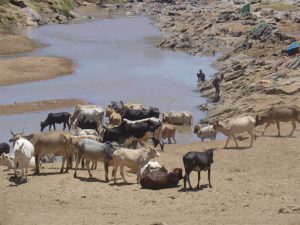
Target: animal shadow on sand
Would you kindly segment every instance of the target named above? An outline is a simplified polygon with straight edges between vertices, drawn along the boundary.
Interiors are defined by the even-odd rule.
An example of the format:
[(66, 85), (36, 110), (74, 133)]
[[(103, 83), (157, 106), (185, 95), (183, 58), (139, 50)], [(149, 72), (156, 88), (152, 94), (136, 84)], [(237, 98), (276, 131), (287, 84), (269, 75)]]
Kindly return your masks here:
[(231, 147), (221, 148), (218, 150), (226, 150), (224, 151), (229, 150), (236, 150), (241, 151), (250, 149), (253, 147), (248, 146), (245, 146), (241, 147)]
[(274, 135), (263, 135), (259, 136), (256, 136), (256, 138), (260, 137), (259, 138), (263, 137), (272, 138), (298, 138), (296, 136), (292, 136), (286, 135), (285, 136), (281, 135), (282, 136)]
[(28, 183), (20, 178), (22, 177), (17, 177), (13, 175), (11, 177), (10, 175), (9, 181), (15, 184), (9, 184), (8, 188), (9, 187), (15, 187), (26, 183)]
[[(131, 183), (127, 182), (129, 183), (124, 182), (120, 182), (115, 184), (113, 181), (115, 180), (112, 179), (111, 181), (113, 182), (108, 184), (111, 186), (128, 186), (136, 184), (135, 182)], [(121, 180), (121, 178), (117, 178), (117, 180)]]
[(79, 181), (88, 182), (93, 182), (108, 183), (104, 180), (103, 180), (93, 177), (92, 178), (88, 177), (78, 177), (78, 176), (75, 178), (81, 180)]
[[(209, 187), (208, 184), (202, 184), (204, 185), (200, 185), (199, 188), (195, 187), (191, 189), (189, 188), (190, 187), (186, 188), (186, 192), (196, 192), (201, 191)], [(179, 192), (185, 192), (183, 186), (182, 188), (177, 191)]]

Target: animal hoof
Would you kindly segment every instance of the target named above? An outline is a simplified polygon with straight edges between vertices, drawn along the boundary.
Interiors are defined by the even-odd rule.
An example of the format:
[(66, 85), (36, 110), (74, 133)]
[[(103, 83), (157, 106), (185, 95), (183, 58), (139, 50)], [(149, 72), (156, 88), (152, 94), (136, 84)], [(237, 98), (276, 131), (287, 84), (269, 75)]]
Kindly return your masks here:
[(210, 188), (212, 188), (212, 185), (209, 185)]

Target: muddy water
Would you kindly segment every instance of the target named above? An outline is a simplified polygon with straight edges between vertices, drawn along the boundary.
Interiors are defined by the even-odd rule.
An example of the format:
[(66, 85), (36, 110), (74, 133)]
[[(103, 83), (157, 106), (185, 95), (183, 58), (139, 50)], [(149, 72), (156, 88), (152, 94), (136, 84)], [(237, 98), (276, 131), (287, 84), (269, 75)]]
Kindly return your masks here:
[[(149, 18), (143, 16), (127, 17), (120, 15), (113, 15), (108, 17), (99, 18), (89, 21), (65, 25), (49, 25), (26, 31), (29, 37), (48, 45), (28, 55), (45, 56), (51, 55), (71, 58), (76, 62), (77, 66), (73, 75), (50, 80), (10, 86), (0, 88), (1, 97), (0, 104), (8, 104), (14, 102), (23, 102), (59, 98), (80, 98), (104, 107), (112, 100), (122, 100), (126, 102), (142, 103), (145, 107), (156, 106), (163, 112), (173, 110), (183, 110), (192, 111), (195, 122), (205, 115), (198, 111), (196, 106), (206, 101), (193, 91), (196, 87), (196, 73), (201, 67), (208, 76), (215, 72), (211, 65), (215, 58), (193, 56), (180, 52), (164, 50), (154, 47), (161, 40), (162, 35)], [(30, 113), (0, 117), (1, 132), (0, 140), (7, 140), (10, 128), (20, 130), (24, 128), (26, 132), (39, 131), (39, 121), (44, 118), (48, 112)], [(184, 128), (177, 136), (180, 143), (185, 143), (198, 140), (191, 132), (190, 128)], [(72, 112), (72, 108), (67, 110)], [(94, 12), (93, 16), (98, 14)]]

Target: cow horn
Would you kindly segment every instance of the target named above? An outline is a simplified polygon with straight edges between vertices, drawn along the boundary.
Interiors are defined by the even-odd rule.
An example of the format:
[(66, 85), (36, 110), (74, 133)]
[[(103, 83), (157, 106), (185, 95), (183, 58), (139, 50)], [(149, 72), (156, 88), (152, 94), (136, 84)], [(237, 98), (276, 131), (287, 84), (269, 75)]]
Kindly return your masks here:
[(15, 135), (11, 129), (11, 133), (14, 137)]
[(24, 129), (21, 130), (23, 131), (19, 134), (22, 135), (24, 134)]

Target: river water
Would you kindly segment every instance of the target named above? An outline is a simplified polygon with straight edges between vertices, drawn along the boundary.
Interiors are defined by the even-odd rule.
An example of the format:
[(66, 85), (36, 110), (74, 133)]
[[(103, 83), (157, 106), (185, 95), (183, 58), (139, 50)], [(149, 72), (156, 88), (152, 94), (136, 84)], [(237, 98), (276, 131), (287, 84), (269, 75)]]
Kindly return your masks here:
[[(49, 25), (37, 28), (27, 29), (27, 35), (31, 38), (45, 44), (47, 46), (26, 55), (35, 56), (58, 56), (70, 58), (76, 62), (76, 68), (74, 74), (69, 76), (64, 76), (56, 79), (9, 86), (0, 88), (0, 104), (10, 104), (14, 102), (25, 102), (58, 98), (80, 98), (87, 101), (105, 108), (111, 100), (122, 100), (126, 102), (142, 103), (147, 108), (151, 106), (159, 107), (162, 112), (173, 110), (179, 111), (184, 110), (192, 112), (194, 119), (194, 123), (206, 115), (197, 110), (196, 106), (206, 101), (198, 93), (193, 91), (196, 87), (196, 72), (201, 68), (209, 76), (216, 72), (210, 65), (216, 58), (193, 56), (178, 51), (164, 50), (155, 47), (162, 38), (162, 34), (153, 24), (151, 19), (145, 16), (128, 17), (118, 14), (109, 14), (109, 16), (87, 21), (64, 25)], [(18, 130), (25, 129), (25, 133), (38, 131), (40, 121), (44, 119), (48, 112), (37, 112), (6, 116), (0, 116), (0, 122), (1, 132), (0, 137), (1, 141), (7, 141), (10, 135), (9, 129)], [(191, 132), (191, 128), (183, 128), (177, 133), (177, 138), (182, 144), (198, 140)], [(73, 112), (73, 109), (59, 109), (55, 112), (65, 110)]]

